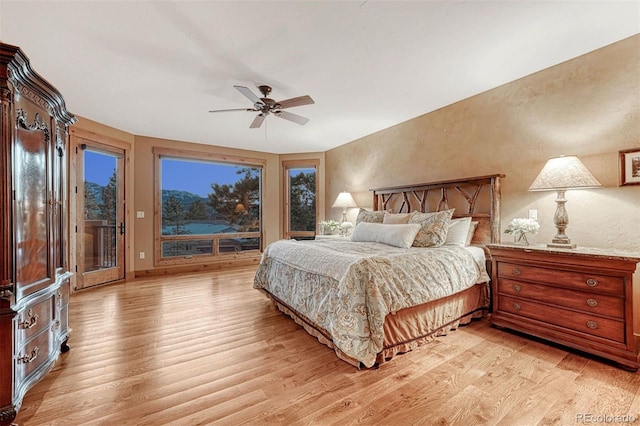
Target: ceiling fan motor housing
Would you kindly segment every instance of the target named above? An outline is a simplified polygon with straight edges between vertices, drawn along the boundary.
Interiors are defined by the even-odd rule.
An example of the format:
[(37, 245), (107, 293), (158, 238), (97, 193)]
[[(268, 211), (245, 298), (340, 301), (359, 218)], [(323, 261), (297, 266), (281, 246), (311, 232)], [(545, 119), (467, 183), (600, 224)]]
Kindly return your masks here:
[(268, 97), (272, 90), (270, 86), (266, 85), (257, 86), (259, 90), (263, 96), (260, 100), (262, 102), (257, 102), (253, 105), (256, 109), (261, 111), (264, 113), (268, 113), (281, 108), (281, 105), (274, 100)]
[(258, 86), (258, 88), (259, 90), (265, 98), (269, 95), (272, 90), (272, 89), (270, 86), (266, 85), (262, 85)]

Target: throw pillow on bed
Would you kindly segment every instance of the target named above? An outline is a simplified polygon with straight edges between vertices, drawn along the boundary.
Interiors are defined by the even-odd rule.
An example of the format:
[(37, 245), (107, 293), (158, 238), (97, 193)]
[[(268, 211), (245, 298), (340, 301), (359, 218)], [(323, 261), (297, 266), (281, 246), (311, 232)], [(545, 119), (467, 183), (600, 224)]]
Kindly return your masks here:
[(413, 213), (395, 213), (385, 212), (383, 219), (383, 224), (408, 224), (409, 220)]
[(428, 213), (414, 212), (409, 221), (410, 224), (416, 223), (422, 225), (412, 245), (416, 247), (438, 247), (443, 245), (446, 240), (449, 225), (454, 209), (450, 209), (444, 211)]
[(351, 237), (351, 241), (358, 242), (376, 242), (402, 248), (410, 248), (422, 226), (418, 224), (386, 224), (362, 222), (356, 225)]
[(385, 210), (375, 211), (370, 211), (360, 208), (356, 221), (356, 225), (361, 222), (374, 223), (382, 223), (384, 218)]

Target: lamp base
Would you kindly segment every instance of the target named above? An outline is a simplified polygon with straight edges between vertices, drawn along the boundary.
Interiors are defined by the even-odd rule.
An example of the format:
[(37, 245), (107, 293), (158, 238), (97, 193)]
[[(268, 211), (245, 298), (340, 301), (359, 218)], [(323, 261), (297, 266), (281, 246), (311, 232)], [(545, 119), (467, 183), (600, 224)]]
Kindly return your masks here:
[(559, 248), (570, 249), (574, 249), (577, 247), (576, 244), (568, 243), (549, 243), (548, 242), (547, 247), (552, 248)]
[(547, 244), (547, 247), (552, 248), (575, 249), (577, 244), (572, 244), (569, 238), (565, 233), (565, 230), (569, 222), (568, 215), (565, 208), (566, 199), (565, 197), (565, 189), (557, 189), (557, 197), (556, 201), (557, 205), (556, 211), (554, 217), (554, 223), (558, 232), (552, 240), (552, 242)]

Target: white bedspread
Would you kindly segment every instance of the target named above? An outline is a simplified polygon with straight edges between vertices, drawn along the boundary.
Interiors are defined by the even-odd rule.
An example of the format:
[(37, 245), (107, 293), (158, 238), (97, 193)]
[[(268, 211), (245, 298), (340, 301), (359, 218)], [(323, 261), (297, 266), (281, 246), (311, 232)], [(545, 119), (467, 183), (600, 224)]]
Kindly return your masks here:
[(271, 244), (265, 250), (254, 280), (254, 287), (265, 290), (327, 332), (336, 346), (346, 354), (358, 360), (368, 367), (372, 366), (383, 344), (383, 325), (386, 314), (434, 300), (459, 292), (477, 283), (489, 281), (486, 272), (467, 249), (460, 247), (414, 248), (404, 249), (377, 243), (358, 243), (329, 240), (308, 241), (282, 240)]

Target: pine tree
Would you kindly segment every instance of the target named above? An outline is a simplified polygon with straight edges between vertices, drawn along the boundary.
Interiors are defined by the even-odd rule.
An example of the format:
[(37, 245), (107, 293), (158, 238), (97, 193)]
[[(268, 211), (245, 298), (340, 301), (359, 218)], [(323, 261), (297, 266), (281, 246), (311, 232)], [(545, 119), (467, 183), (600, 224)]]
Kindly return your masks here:
[(188, 230), (184, 228), (186, 216), (182, 205), (175, 196), (168, 196), (163, 202), (163, 216), (162, 214), (163, 227), (170, 227), (172, 229), (169, 235), (178, 235), (189, 234)]
[(108, 225), (115, 225), (116, 220), (117, 198), (117, 176), (115, 168), (109, 180), (108, 184), (102, 189), (102, 203), (99, 207), (100, 215), (100, 219), (106, 220)]
[(86, 182), (84, 188), (85, 188), (84, 193), (84, 218), (87, 220), (101, 220), (100, 213), (101, 209), (101, 205), (95, 194), (91, 189), (90, 185), (87, 184), (90, 182)]
[(316, 176), (315, 171), (307, 173), (301, 172), (294, 176), (290, 176), (290, 226), (292, 231), (311, 231), (315, 230), (316, 224)]
[(232, 185), (226, 184), (222, 185), (215, 183), (211, 185), (213, 192), (208, 194), (209, 203), (217, 212), (217, 217), (231, 224), (242, 226), (258, 222), (260, 218), (260, 208), (259, 204), (260, 196), (260, 169), (242, 168), (236, 173), (244, 176)]
[(189, 206), (186, 215), (186, 219), (191, 220), (205, 220), (209, 219), (209, 214), (207, 210), (207, 206), (205, 202), (199, 199), (192, 202)]

